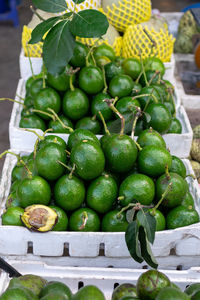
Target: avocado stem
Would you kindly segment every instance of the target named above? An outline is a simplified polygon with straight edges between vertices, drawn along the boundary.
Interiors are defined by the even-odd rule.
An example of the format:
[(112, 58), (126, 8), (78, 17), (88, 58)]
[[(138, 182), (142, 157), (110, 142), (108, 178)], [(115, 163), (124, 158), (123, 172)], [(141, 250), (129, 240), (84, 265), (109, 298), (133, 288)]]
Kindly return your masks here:
[(172, 185), (172, 183), (171, 181), (162, 195), (161, 199), (159, 200), (155, 207), (153, 207), (152, 212), (154, 216), (155, 214), (156, 208), (157, 210), (159, 206), (160, 206), (164, 199), (171, 189)]
[(81, 226), (79, 227), (79, 231), (80, 230), (84, 229), (88, 220), (88, 215), (86, 211), (84, 211), (82, 216), (82, 220), (83, 222)]
[[(135, 203), (129, 203), (129, 204), (121, 209), (117, 214), (117, 216), (120, 216), (122, 213), (130, 208), (135, 206)], [(118, 199), (119, 201), (119, 196)]]
[(141, 110), (138, 106), (137, 111), (137, 112), (133, 123), (131, 135), (131, 137), (134, 141), (135, 128), (139, 117), (140, 117), (141, 113)]
[(96, 62), (92, 54), (93, 49), (94, 49), (101, 38), (102, 37), (99, 38), (95, 41), (93, 46), (91, 47), (90, 48), (88, 53), (86, 57), (86, 66), (87, 66), (91, 65), (89, 63), (89, 56), (91, 55), (93, 60), (95, 64), (96, 67)]
[(67, 150), (65, 150), (66, 153), (68, 153), (66, 154), (70, 156), (71, 154), (72, 153)]
[(29, 177), (32, 177), (32, 173), (27, 166), (25, 162), (21, 159), (20, 155), (8, 150), (4, 151), (4, 152), (0, 154), (0, 160), (4, 155), (9, 154), (10, 154), (16, 157), (17, 157), (18, 161), (18, 162), (22, 163), (22, 164), (25, 168), (27, 171)]
[(53, 129), (52, 128), (48, 128), (48, 129), (44, 131), (42, 138), (43, 140), (46, 134), (47, 133), (51, 131), (52, 133)]
[(43, 88), (46, 88), (45, 73), (45, 67), (43, 63), (42, 70), (42, 76), (43, 84)]
[(124, 133), (125, 125), (125, 119), (123, 115), (117, 110), (113, 103), (113, 100), (115, 104), (116, 100), (117, 102), (116, 98), (118, 99), (117, 97), (114, 99), (106, 99), (102, 100), (105, 101), (113, 112), (116, 114), (117, 114), (121, 121), (121, 126), (120, 135), (121, 137)]
[(96, 113), (91, 119), (92, 121), (96, 121)]
[(143, 71), (141, 71), (139, 75), (135, 81), (135, 83), (139, 83), (139, 81), (143, 73)]
[(120, 196), (116, 199), (119, 201), (121, 201), (125, 199), (125, 196)]
[(73, 169), (62, 162), (58, 160), (56, 161), (63, 166), (69, 171), (71, 172), (72, 170)]
[(52, 113), (54, 116), (62, 126), (64, 128), (69, 130), (70, 132), (70, 133), (74, 131), (71, 127), (67, 126), (63, 123), (59, 117), (55, 112), (53, 109), (49, 108), (48, 107), (48, 111), (52, 112)]
[(70, 178), (68, 179), (72, 179), (73, 174), (75, 170), (76, 166), (74, 163), (70, 173), (68, 177)]
[(99, 114), (104, 127), (104, 128), (106, 135), (110, 135), (110, 133), (107, 126), (104, 118), (101, 112), (102, 111), (98, 111)]
[(34, 145), (34, 149), (33, 156), (34, 160), (36, 158), (37, 150), (39, 142), (39, 139), (37, 139)]
[(137, 95), (131, 98), (133, 99), (133, 100), (138, 98), (145, 97), (152, 97), (156, 104), (157, 102), (158, 104), (158, 100), (155, 95), (151, 94), (144, 94), (140, 95)]
[(169, 179), (170, 181), (171, 176), (170, 178), (169, 168), (167, 164), (165, 167), (165, 173), (168, 181)]
[(26, 99), (22, 97), (16, 93), (16, 96), (22, 100), (23, 101)]
[(45, 139), (44, 138), (44, 136), (41, 136), (34, 130), (26, 128), (20, 128), (20, 130), (21, 130), (33, 133), (41, 140)]
[(55, 117), (51, 114), (47, 113), (47, 112), (35, 109), (31, 109), (31, 112), (35, 112), (38, 113), (43, 114), (51, 118), (52, 118), (53, 121), (55, 121)]
[(152, 81), (154, 80), (157, 75), (160, 75), (160, 71), (156, 70), (153, 75), (149, 81), (149, 85), (151, 85)]
[(106, 80), (105, 69), (103, 65), (101, 68), (103, 76), (104, 86), (103, 93), (107, 93), (108, 86)]
[(0, 98), (0, 101), (7, 101), (7, 100), (12, 102), (17, 103), (22, 105), (25, 110), (26, 108), (26, 106), (22, 103), (19, 101), (9, 98)]
[(27, 55), (28, 53), (28, 58), (30, 66), (31, 72), (33, 78), (36, 79), (35, 75), (34, 75), (32, 63), (30, 56), (30, 54), (29, 50), (28, 45), (26, 45)]
[(73, 74), (71, 74), (70, 77), (69, 82), (70, 86), (70, 90), (73, 91), (75, 90), (73, 83)]
[(132, 138), (139, 151), (143, 150), (142, 149), (142, 147), (138, 144), (140, 143), (136, 143), (138, 142), (133, 138), (135, 137)]
[(140, 59), (142, 70), (144, 77), (146, 87), (147, 86), (149, 86), (149, 83), (148, 83), (145, 71), (143, 61), (141, 56), (140, 54)]
[(41, 21), (45, 21), (45, 19), (41, 17), (38, 13), (33, 7), (31, 4), (30, 8), (34, 15), (35, 14)]

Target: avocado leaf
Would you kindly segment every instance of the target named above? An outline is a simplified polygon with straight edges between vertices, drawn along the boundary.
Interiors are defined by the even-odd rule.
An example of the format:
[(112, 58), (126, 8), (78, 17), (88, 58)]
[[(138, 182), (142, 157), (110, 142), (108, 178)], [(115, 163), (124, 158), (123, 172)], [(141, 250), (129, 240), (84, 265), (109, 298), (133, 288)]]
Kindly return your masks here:
[(140, 226), (144, 227), (144, 228), (146, 232), (148, 241), (152, 244), (153, 244), (155, 237), (156, 226), (156, 222), (155, 217), (148, 212), (148, 211), (146, 212), (142, 210), (140, 210), (137, 214), (137, 220)]
[(32, 0), (32, 1), (36, 8), (37, 8), (44, 11), (54, 13), (62, 12), (66, 10), (68, 6), (65, 0)]
[(55, 75), (60, 73), (65, 70), (64, 69), (71, 58), (73, 54), (73, 52), (75, 45), (75, 39), (73, 35), (71, 33), (69, 29), (69, 22), (66, 18), (66, 20), (61, 21), (52, 28), (48, 33), (44, 41), (43, 48), (43, 55), (44, 63), (49, 73), (53, 75)]
[(73, 35), (76, 36), (87, 38), (91, 38), (100, 37), (105, 34), (108, 28), (109, 24), (107, 19), (105, 15), (98, 11), (93, 9), (88, 9), (86, 10), (80, 11), (79, 13), (75, 14), (71, 22), (70, 23), (70, 29)]
[(158, 265), (157, 261), (155, 259), (151, 250), (151, 248), (149, 242), (147, 238), (147, 233), (145, 228), (141, 226), (139, 228), (139, 238), (138, 236), (140, 243), (141, 253), (143, 258), (148, 264), (149, 265), (153, 268), (157, 269)]
[(126, 243), (131, 256), (138, 262), (140, 263), (143, 262), (143, 258), (141, 256), (141, 251), (139, 245), (138, 237), (139, 233), (139, 229), (138, 225), (136, 221), (133, 221), (133, 222), (129, 224), (126, 231), (125, 236)]

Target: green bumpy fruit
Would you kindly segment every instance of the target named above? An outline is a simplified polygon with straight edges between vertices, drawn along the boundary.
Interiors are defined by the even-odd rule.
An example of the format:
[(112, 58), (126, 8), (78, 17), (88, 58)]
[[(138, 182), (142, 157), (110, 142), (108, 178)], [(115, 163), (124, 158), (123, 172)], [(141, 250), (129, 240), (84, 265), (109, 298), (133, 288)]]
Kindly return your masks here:
[(105, 163), (105, 158), (103, 152), (99, 146), (95, 143), (91, 141), (87, 140), (83, 140), (73, 147), (71, 153), (70, 160), (71, 164), (76, 166), (76, 172), (82, 179), (86, 180), (90, 180), (100, 176), (104, 169)]
[(113, 210), (104, 215), (103, 219), (102, 220), (102, 231), (105, 232), (125, 232), (129, 224), (126, 219), (126, 214), (127, 213), (123, 212), (119, 214), (119, 211), (117, 210)]
[(105, 300), (105, 298), (103, 294), (97, 287), (92, 285), (87, 285), (89, 286), (85, 286), (78, 291), (73, 297), (73, 300)]
[(23, 226), (23, 224), (21, 220), (21, 217), (24, 212), (24, 209), (20, 207), (9, 207), (2, 215), (2, 225), (8, 225), (19, 226)]
[(171, 172), (176, 173), (183, 177), (184, 179), (186, 176), (186, 168), (182, 160), (179, 158), (175, 156), (172, 156), (172, 164), (169, 170)]
[(135, 174), (128, 176), (121, 184), (119, 190), (119, 194), (120, 204), (123, 206), (127, 206), (129, 203), (134, 202), (138, 202), (144, 205), (148, 205), (151, 204), (154, 198), (155, 194), (155, 186), (153, 180), (149, 177), (145, 175), (141, 174)]
[(16, 288), (11, 288), (6, 290), (0, 297), (0, 300), (39, 300), (39, 298), (35, 295), (28, 289), (20, 287), (14, 287)]
[(70, 134), (68, 140), (67, 145), (70, 151), (78, 142), (85, 140), (90, 140), (94, 142), (99, 146), (100, 146), (100, 142), (96, 136), (90, 131), (86, 129), (76, 129)]
[(166, 218), (166, 222), (168, 230), (169, 229), (175, 229), (175, 228), (187, 226), (199, 222), (199, 216), (196, 210), (192, 208), (187, 208), (183, 206), (177, 206), (169, 212)]
[(89, 208), (80, 208), (71, 214), (69, 221), (69, 229), (72, 231), (94, 232), (95, 232), (99, 231), (100, 227), (100, 219), (96, 212)]
[[(163, 273), (156, 270), (150, 270), (139, 276), (136, 287), (137, 291), (137, 296), (138, 294), (139, 299), (144, 300), (148, 300), (146, 299), (153, 300), (154, 300), (160, 291), (164, 288), (170, 286), (170, 281), (168, 277)], [(170, 299), (169, 297), (168, 300)]]
[[(72, 296), (72, 293), (69, 287), (63, 283), (58, 281), (51, 281), (47, 283), (46, 286), (44, 286), (40, 293), (40, 297), (44, 297), (53, 293), (57, 293), (58, 292), (63, 293), (66, 297), (67, 295), (67, 299), (71, 300)], [(59, 298), (58, 298), (56, 299), (61, 299)]]
[(21, 287), (29, 289), (33, 293), (38, 296), (39, 296), (40, 293), (43, 287), (46, 285), (47, 281), (41, 277), (36, 275), (28, 274), (26, 275), (24, 275), (17, 278), (12, 278), (10, 282), (8, 287), (9, 289), (12, 288)]
[(159, 293), (155, 299), (156, 300), (167, 300), (171, 299), (176, 300), (190, 300), (191, 298), (186, 294), (180, 291), (179, 290), (172, 287), (165, 287), (167, 288), (163, 288)]
[(123, 283), (125, 284), (121, 284), (114, 289), (112, 296), (112, 300), (121, 300), (122, 297), (127, 296), (136, 297), (137, 295), (136, 290), (136, 286), (132, 284), (128, 283)]

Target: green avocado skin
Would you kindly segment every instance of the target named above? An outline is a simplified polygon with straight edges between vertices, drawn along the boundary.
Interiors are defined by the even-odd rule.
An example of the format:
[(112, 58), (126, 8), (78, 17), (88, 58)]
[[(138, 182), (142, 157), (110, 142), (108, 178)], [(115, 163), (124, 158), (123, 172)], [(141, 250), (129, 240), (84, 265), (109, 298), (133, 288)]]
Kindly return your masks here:
[(103, 294), (97, 287), (92, 285), (89, 285), (82, 288), (73, 296), (73, 300), (105, 300), (105, 298)]
[(192, 209), (188, 209), (181, 205), (174, 208), (174, 209), (169, 212), (166, 218), (167, 228), (170, 229), (175, 229), (175, 228), (187, 226), (199, 222), (199, 216), (196, 210)]

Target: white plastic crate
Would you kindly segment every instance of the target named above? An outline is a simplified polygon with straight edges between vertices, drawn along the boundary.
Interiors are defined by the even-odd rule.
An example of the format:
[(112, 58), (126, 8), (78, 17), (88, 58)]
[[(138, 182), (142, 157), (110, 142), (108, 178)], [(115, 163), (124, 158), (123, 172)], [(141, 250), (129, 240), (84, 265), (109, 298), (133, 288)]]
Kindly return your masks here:
[[(67, 266), (95, 266), (106, 267), (110, 266), (128, 268), (132, 267), (139, 268), (147, 264), (137, 264), (130, 256), (125, 242), (124, 233), (86, 232), (50, 232), (44, 233), (30, 232), (26, 227), (10, 226), (4, 226), (0, 225), (0, 256), (5, 255), (24, 256), (24, 260), (28, 259), (27, 254), (30, 255), (30, 260), (33, 256), (35, 260), (43, 260), (50, 264), (63, 264)], [(183, 268), (187, 268), (199, 265), (200, 249), (200, 223), (184, 227), (173, 230), (166, 230), (161, 232), (157, 232), (153, 248), (153, 252), (158, 261), (160, 268), (175, 268), (181, 264)], [(0, 214), (2, 214), (5, 208), (5, 203), (8, 196), (11, 184), (11, 172), (17, 160), (14, 156), (8, 154), (4, 165), (0, 187), (1, 195), (1, 203)], [(189, 182), (190, 190), (195, 200), (196, 209), (200, 214), (200, 193), (197, 181), (192, 179), (191, 177), (187, 177), (187, 181)], [(183, 160), (187, 170), (187, 174), (193, 174), (192, 168), (188, 160)], [(20, 153), (25, 155), (26, 151)]]
[[(33, 75), (32, 74), (30, 65), (29, 58), (24, 55), (24, 52), (22, 48), (19, 59), (20, 69), (20, 77), (24, 79), (26, 79)], [(174, 74), (175, 62), (174, 56), (172, 53), (171, 61), (167, 63), (164, 63), (166, 70), (164, 77), (164, 79), (169, 80), (171, 80), (172, 79)], [(36, 75), (40, 73), (42, 69), (42, 58), (32, 57), (30, 57), (30, 59), (32, 63), (33, 73)]]
[[(184, 109), (180, 104), (180, 100), (177, 88), (176, 91), (175, 98), (175, 102), (177, 110), (177, 117), (180, 121), (182, 125), (183, 130), (183, 134), (167, 134), (163, 135), (166, 142), (167, 146), (170, 150), (171, 154), (178, 156), (182, 158), (186, 158), (189, 156), (192, 140), (193, 132), (188, 118), (186, 113)], [(19, 128), (19, 124), (21, 116), (22, 105), (18, 104), (19, 103), (14, 103), (10, 121), (9, 126), (9, 130), (10, 146), (11, 148), (21, 150), (19, 149), (29, 150), (33, 149), (34, 144), (37, 138), (35, 134), (24, 130)], [(25, 80), (20, 79), (18, 85), (16, 94), (24, 98), (25, 96)], [(68, 134), (56, 134), (66, 141), (68, 140)], [(43, 133), (40, 129), (34, 129), (38, 134), (42, 135)], [(17, 95), (15, 99), (19, 101), (20, 99)], [(98, 138), (102, 137), (99, 134)]]
[[(127, 283), (136, 284), (139, 277), (142, 273), (146, 272), (146, 270), (140, 270), (112, 268), (87, 268), (55, 266), (55, 267), (39, 262), (23, 262), (10, 259), (6, 261), (11, 264), (15, 268), (23, 275), (28, 274), (32, 274), (40, 276), (44, 278), (49, 281), (59, 281), (69, 286), (72, 292), (72, 293), (76, 293), (80, 287), (88, 285), (95, 285), (104, 293), (106, 300), (111, 300), (112, 293), (115, 287), (120, 284)], [(179, 271), (159, 270), (167, 275), (172, 282), (176, 284), (183, 290), (190, 284), (196, 283), (200, 282), (200, 268), (192, 268), (186, 271)], [(9, 283), (10, 279), (6, 273), (2, 272), (0, 276), (0, 295), (5, 291)]]
[[(180, 99), (181, 101), (183, 106), (187, 109), (200, 109), (200, 95), (194, 95), (186, 94), (184, 89), (183, 84), (180, 77), (178, 73), (177, 67), (175, 67), (175, 73), (176, 85), (179, 90)], [(176, 54), (175, 56), (175, 60), (176, 62), (187, 61), (193, 63), (194, 63), (194, 55), (192, 54)]]

